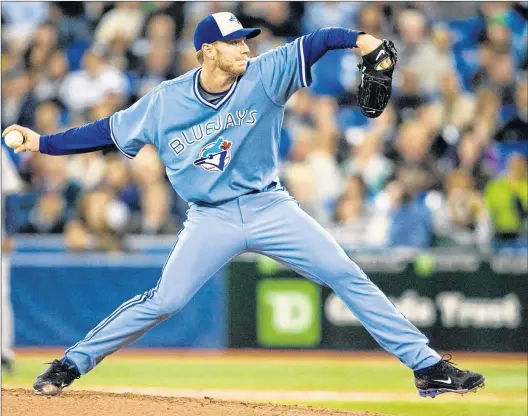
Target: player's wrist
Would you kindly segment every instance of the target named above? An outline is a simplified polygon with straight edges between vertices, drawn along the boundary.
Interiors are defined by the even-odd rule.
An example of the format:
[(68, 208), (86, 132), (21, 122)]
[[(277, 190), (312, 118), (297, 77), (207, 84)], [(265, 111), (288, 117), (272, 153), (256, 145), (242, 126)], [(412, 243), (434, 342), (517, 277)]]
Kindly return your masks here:
[(376, 49), (382, 42), (382, 41), (369, 34), (364, 33), (358, 35), (356, 43), (357, 46), (360, 50), (362, 55), (366, 55)]

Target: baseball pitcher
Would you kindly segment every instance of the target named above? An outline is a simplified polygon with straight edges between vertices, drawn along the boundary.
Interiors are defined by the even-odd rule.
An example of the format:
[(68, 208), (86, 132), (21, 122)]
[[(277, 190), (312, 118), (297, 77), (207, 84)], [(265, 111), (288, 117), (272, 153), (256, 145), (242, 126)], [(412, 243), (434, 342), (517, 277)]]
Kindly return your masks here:
[[(278, 175), (278, 150), (286, 102), (300, 88), (311, 85), (311, 66), (330, 49), (359, 48), (363, 57), (359, 102), (360, 110), (368, 117), (378, 117), (389, 101), (393, 71), (397, 57), (393, 42), (379, 40), (365, 33), (342, 28), (323, 28), (251, 60), (246, 40), (257, 36), (261, 30), (244, 28), (232, 13), (223, 12), (210, 15), (198, 23), (194, 33), (194, 43), (201, 66), (175, 79), (161, 83), (129, 108), (104, 119), (61, 133), (43, 136), (16, 124), (3, 131), (19, 130), (25, 139), (15, 152), (32, 151), (55, 155), (95, 151), (114, 145), (128, 158), (134, 158), (144, 145), (151, 144), (157, 148), (172, 186), (189, 204), (188, 216), (155, 287), (121, 305), (77, 343), (66, 350), (63, 358), (56, 360), (34, 382), (34, 392), (41, 394), (57, 394), (76, 379), (90, 371), (107, 356), (132, 342), (149, 330), (182, 309), (207, 280), (233, 257), (246, 251), (257, 252), (277, 260), (309, 279), (332, 288), (384, 349), (397, 357), (414, 372), (416, 386), (422, 396), (434, 396), (445, 392), (466, 393), (484, 385), (485, 378), (481, 374), (460, 370), (429, 347), (427, 338), (409, 322), (323, 228), (300, 208), (295, 200), (281, 184)], [(202, 253), (216, 253), (204, 262)]]

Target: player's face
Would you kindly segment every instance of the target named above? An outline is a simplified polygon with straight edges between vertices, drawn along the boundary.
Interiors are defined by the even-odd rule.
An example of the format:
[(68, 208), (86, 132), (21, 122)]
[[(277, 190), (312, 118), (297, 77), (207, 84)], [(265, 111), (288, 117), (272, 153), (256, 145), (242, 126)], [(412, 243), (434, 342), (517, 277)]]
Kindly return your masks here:
[(241, 75), (245, 73), (249, 57), (248, 55), (250, 50), (246, 43), (245, 38), (241, 38), (229, 41), (219, 41), (215, 43), (216, 53), (215, 61), (218, 68), (225, 72), (235, 75)]

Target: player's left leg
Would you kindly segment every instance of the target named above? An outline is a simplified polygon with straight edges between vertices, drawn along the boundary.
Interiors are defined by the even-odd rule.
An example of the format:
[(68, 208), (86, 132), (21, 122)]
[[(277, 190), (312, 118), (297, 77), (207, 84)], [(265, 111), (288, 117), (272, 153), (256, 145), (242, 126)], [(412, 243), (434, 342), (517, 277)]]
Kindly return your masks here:
[[(432, 368), (438, 370), (440, 366), (444, 374), (448, 372), (452, 383), (459, 382), (456, 388), (471, 388), (478, 380), (470, 374), (449, 372), (451, 367), (429, 346), (427, 337), (403, 316), (383, 293), (347, 255), (328, 232), (300, 208), (295, 201), (285, 193), (282, 197), (276, 192), (270, 192), (258, 197), (262, 200), (275, 198), (280, 201), (269, 206), (258, 215), (248, 216), (249, 220), (245, 225), (249, 247), (286, 264), (300, 274), (319, 283), (323, 283), (331, 287), (383, 348), (397, 357), (413, 371)], [(423, 383), (426, 391), (432, 384)], [(251, 203), (247, 203), (249, 212)]]
[(189, 209), (184, 226), (161, 272), (161, 276), (155, 287), (125, 302), (89, 332), (84, 339), (66, 349), (63, 359), (53, 361), (48, 369), (38, 376), (34, 384), (34, 391), (38, 394), (55, 395), (68, 386), (77, 378), (89, 372), (106, 357), (133, 342), (150, 330), (182, 309), (205, 283), (233, 257), (244, 251), (246, 245), (239, 213), (238, 206), (235, 201), (216, 207), (207, 207), (194, 205)]

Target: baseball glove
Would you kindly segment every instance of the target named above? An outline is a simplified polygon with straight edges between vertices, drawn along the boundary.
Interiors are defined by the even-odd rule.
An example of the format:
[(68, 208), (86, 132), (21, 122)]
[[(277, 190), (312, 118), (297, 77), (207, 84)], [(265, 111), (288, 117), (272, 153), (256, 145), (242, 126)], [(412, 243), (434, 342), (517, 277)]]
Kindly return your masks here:
[[(397, 51), (392, 41), (384, 39), (381, 45), (373, 51), (362, 57), (362, 63), (358, 65), (361, 75), (361, 82), (358, 88), (358, 105), (361, 111), (366, 117), (373, 118), (380, 116), (387, 105), (392, 92), (392, 76), (397, 60)], [(386, 58), (390, 58), (392, 62), (389, 67), (383, 69), (380, 65)]]

